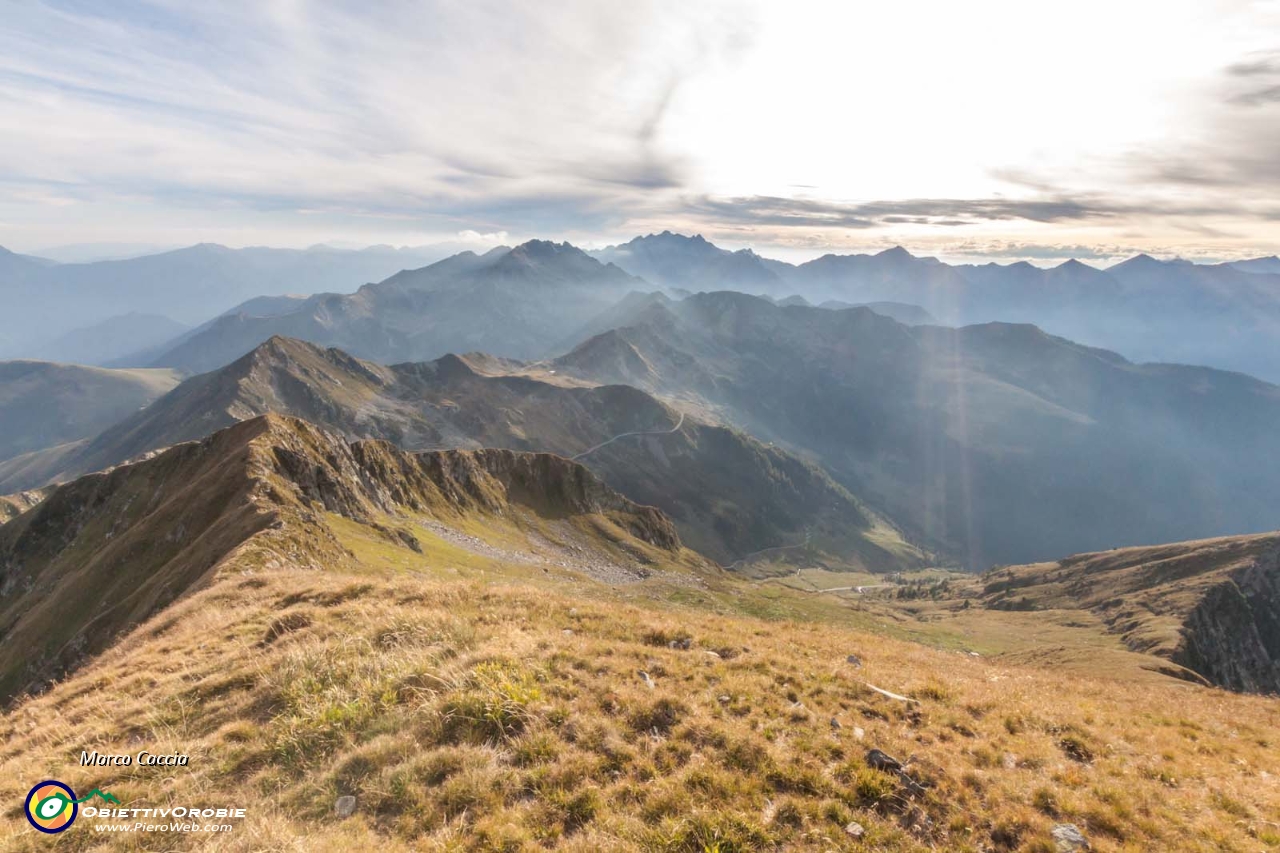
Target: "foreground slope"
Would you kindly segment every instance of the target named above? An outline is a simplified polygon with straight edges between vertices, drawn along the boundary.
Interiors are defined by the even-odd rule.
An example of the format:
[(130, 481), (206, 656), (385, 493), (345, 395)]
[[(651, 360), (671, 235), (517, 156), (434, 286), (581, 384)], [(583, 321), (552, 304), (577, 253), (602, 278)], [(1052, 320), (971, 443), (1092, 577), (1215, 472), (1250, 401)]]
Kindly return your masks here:
[(858, 567), (884, 570), (918, 565), (926, 556), (904, 542), (896, 531), (818, 469), (789, 454), (734, 431), (679, 414), (642, 391), (628, 387), (555, 384), (553, 374), (535, 378), (519, 374), (522, 365), (477, 355), (387, 367), (290, 339), (274, 338), (224, 369), (190, 379), (173, 392), (30, 478), (21, 470), (8, 477), (0, 465), (0, 492), (32, 487), (52, 476), (62, 479), (105, 468), (173, 443), (197, 439), (243, 419), (271, 412), (299, 417), (358, 438), (382, 438), (408, 449), (500, 447), (576, 456), (618, 491), (641, 503), (660, 507), (676, 521), (688, 545), (726, 564), (759, 551), (786, 548), (798, 552), (807, 540), (811, 553)]
[[(642, 594), (651, 587), (511, 583), (507, 574), (462, 583), (428, 552), (397, 570), (357, 545), (362, 560), (325, 572), (293, 567), (312, 560), (306, 544), (292, 554), (225, 562), (208, 587), (144, 622), (82, 671), (0, 716), (0, 799), (9, 804), (0, 835), (5, 850), (39, 851), (50, 845), (21, 819), (20, 801), (33, 782), (58, 777), (79, 791), (109, 791), (126, 807), (245, 805), (248, 814), (227, 833), (96, 833), (88, 817), (58, 839), (60, 850), (268, 850), (741, 851), (1054, 851), (1070, 825), (1096, 850), (1254, 851), (1279, 846), (1280, 772), (1275, 744), (1280, 708), (1274, 700), (1231, 694), (1153, 676), (1110, 679), (992, 662), (829, 625), (728, 615), (737, 596), (688, 598), (722, 610), (716, 615)], [(78, 752), (131, 753), (189, 753), (187, 768), (79, 767)], [(905, 776), (872, 768), (871, 748), (905, 762)], [(334, 808), (339, 797), (355, 797), (349, 818)], [(913, 698), (891, 699), (869, 685)]]
[(0, 461), (24, 454), (91, 437), (150, 403), (177, 385), (181, 378), (171, 370), (112, 370), (78, 365), (36, 361), (0, 361)]
[(695, 295), (679, 302), (650, 300), (638, 304), (631, 319), (548, 364), (549, 369), (598, 382), (626, 382), (667, 398), (696, 403), (758, 437), (812, 453), (836, 479), (926, 541), (937, 542), (975, 567), (1036, 560), (1113, 546), (1274, 529), (1280, 492), (1280, 388), (1242, 375), (1194, 367), (1134, 364), (1117, 355), (1052, 336), (1032, 326), (995, 323), (958, 329), (902, 325), (865, 309), (830, 310), (777, 306), (763, 299), (727, 292)]
[[(492, 542), (505, 536), (522, 544), (520, 560), (622, 582), (644, 577), (646, 564), (677, 561), (682, 551), (672, 524), (656, 510), (636, 505), (608, 489), (584, 468), (557, 456), (493, 450), (407, 454), (381, 442), (348, 443), (301, 421), (270, 416), (244, 422), (200, 442), (179, 445), (151, 459), (82, 478), (54, 490), (46, 499), (0, 527), (0, 701), (42, 687), (86, 658), (108, 647), (117, 635), (210, 581), (230, 559), (242, 567), (280, 563), (317, 569), (340, 567), (351, 557), (330, 526), (344, 520), (367, 527), (371, 536), (391, 549), (414, 555), (434, 546), (458, 560), (456, 551), (505, 554)], [(487, 540), (477, 539), (466, 525), (484, 523)]]
[(1098, 615), (1132, 650), (1158, 655), (1185, 666), (1214, 683), (1236, 690), (1280, 695), (1280, 532), (1253, 536), (1220, 538), (1078, 555), (1054, 562), (1000, 569), (985, 576), (981, 599), (988, 607), (1023, 610), (1082, 609)]

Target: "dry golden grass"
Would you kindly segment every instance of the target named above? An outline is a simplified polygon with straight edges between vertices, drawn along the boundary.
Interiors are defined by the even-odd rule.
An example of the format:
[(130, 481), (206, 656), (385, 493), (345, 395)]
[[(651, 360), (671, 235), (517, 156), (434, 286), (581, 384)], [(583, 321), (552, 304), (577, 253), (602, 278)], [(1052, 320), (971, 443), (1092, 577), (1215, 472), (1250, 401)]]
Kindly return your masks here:
[[(0, 847), (16, 851), (49, 849), (50, 841), (24, 825), (20, 801), (33, 783), (47, 777), (115, 793), (127, 805), (244, 805), (250, 813), (229, 835), (104, 835), (78, 825), (57, 839), (57, 849), (362, 850), (642, 850), (665, 851), (818, 850), (1053, 850), (1048, 831), (1058, 821), (1078, 824), (1098, 850), (1254, 851), (1280, 848), (1280, 702), (1162, 680), (1122, 681), (1008, 665), (825, 624), (724, 615), (659, 602), (623, 603), (598, 585), (584, 598), (564, 588), (281, 569), (248, 573), (225, 572), (212, 586), (160, 613), (68, 680), (9, 711), (0, 725), (0, 800), (7, 805)], [(80, 751), (131, 752), (190, 752), (191, 766), (176, 770), (74, 767)], [(865, 766), (870, 746), (902, 759), (927, 792), (913, 797), (900, 780)], [(332, 812), (338, 795), (357, 796), (356, 815), (341, 821)], [(910, 704), (879, 696), (867, 683), (917, 698)], [(858, 841), (843, 829), (853, 820), (867, 829)]]

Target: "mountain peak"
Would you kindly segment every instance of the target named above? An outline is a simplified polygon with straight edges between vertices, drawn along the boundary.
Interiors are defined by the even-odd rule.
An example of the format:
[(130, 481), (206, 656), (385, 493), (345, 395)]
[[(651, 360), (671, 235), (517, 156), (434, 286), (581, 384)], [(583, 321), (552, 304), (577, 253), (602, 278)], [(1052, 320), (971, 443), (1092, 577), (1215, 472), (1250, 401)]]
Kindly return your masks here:
[(561, 256), (585, 256), (584, 252), (568, 242), (556, 243), (552, 241), (533, 239), (515, 247), (508, 254), (531, 260), (549, 259)]
[(898, 245), (882, 251), (876, 254), (875, 257), (890, 260), (913, 260), (916, 258), (910, 252), (900, 245)]

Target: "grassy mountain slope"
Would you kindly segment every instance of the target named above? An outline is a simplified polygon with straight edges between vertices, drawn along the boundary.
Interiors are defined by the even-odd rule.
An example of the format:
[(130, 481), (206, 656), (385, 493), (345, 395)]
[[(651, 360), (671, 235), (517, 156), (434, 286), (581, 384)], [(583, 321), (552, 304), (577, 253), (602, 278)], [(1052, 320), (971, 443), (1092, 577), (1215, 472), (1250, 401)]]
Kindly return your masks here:
[(32, 361), (0, 361), (0, 461), (31, 452), (90, 437), (148, 404), (177, 385), (181, 378), (172, 370), (113, 370), (69, 364)]
[[(243, 419), (268, 412), (297, 416), (354, 437), (382, 438), (408, 449), (499, 447), (576, 456), (622, 433), (663, 431), (681, 425), (677, 432), (633, 436), (599, 447), (581, 460), (612, 486), (640, 503), (658, 506), (674, 518), (689, 545), (726, 564), (763, 549), (801, 546), (807, 537), (813, 557), (869, 568), (896, 568), (920, 564), (927, 557), (904, 542), (897, 532), (819, 470), (776, 448), (767, 447), (735, 431), (679, 415), (644, 392), (629, 387), (556, 384), (554, 375), (516, 375), (524, 366), (477, 355), (387, 367), (297, 341), (275, 337), (225, 369), (192, 378), (157, 403), (116, 426), (73, 453), (61, 468), (63, 478), (107, 467), (160, 447), (198, 438)], [(36, 485), (42, 481), (0, 477), (6, 491)]]
[(40, 688), (85, 658), (107, 647), (117, 635), (212, 579), (227, 560), (267, 566), (285, 559), (290, 565), (333, 568), (348, 563), (351, 555), (330, 528), (345, 521), (365, 526), (390, 547), (417, 554), (437, 541), (445, 551), (497, 549), (504, 537), (524, 543), (520, 553), (543, 551), (549, 557), (520, 557), (537, 565), (557, 559), (558, 566), (611, 579), (643, 577), (646, 564), (675, 563), (683, 552), (670, 522), (655, 509), (640, 507), (613, 493), (582, 467), (556, 456), (488, 450), (407, 454), (379, 441), (350, 444), (301, 421), (270, 416), (235, 425), (201, 442), (179, 445), (148, 460), (87, 476), (59, 488), (34, 507), (0, 528), (0, 699)]
[[(1148, 674), (1111, 678), (993, 662), (827, 624), (737, 615), (752, 593), (721, 595), (657, 581), (611, 588), (588, 582), (511, 582), (523, 568), (494, 569), (487, 583), (459, 579), (437, 555), (363, 544), (376, 530), (329, 527), (358, 558), (311, 571), (314, 540), (289, 553), (274, 545), (271, 563), (245, 549), (222, 564), (207, 587), (150, 618), (78, 673), (0, 717), (0, 796), (9, 804), (0, 844), (13, 851), (47, 850), (49, 841), (24, 825), (17, 805), (32, 781), (53, 776), (80, 790), (109, 790), (127, 806), (245, 804), (249, 815), (220, 836), (170, 832), (165, 849), (272, 850), (606, 850), (699, 853), (710, 850), (1055, 851), (1054, 827), (1078, 826), (1095, 851), (1150, 850), (1209, 851), (1272, 849), (1280, 840), (1272, 819), (1280, 805), (1275, 737), (1280, 721), (1275, 700), (1224, 693)], [(77, 767), (73, 758), (83, 749), (189, 753), (191, 766), (163, 774), (141, 767)], [(58, 843), (69, 850), (137, 849), (138, 836), (94, 833), (83, 817)], [(906, 762), (906, 779), (870, 766), (872, 747)], [(355, 796), (354, 815), (338, 817), (334, 801)], [(869, 685), (914, 698), (887, 698)]]
[(874, 502), (914, 534), (939, 543), (974, 566), (1027, 561), (1117, 545), (1273, 529), (1280, 495), (1280, 388), (1234, 373), (1169, 365), (1136, 365), (1110, 352), (1081, 346), (1025, 325), (993, 324), (961, 328), (907, 327), (862, 308), (837, 311), (774, 304), (741, 294), (712, 292), (676, 302), (646, 301), (626, 325), (585, 342), (547, 366), (567, 375), (603, 382), (627, 382), (668, 398), (695, 403), (759, 437), (812, 453), (851, 491)]
[(1280, 694), (1280, 532), (1253, 536), (1220, 538), (1078, 555), (1054, 562), (1006, 568), (985, 575), (982, 599), (988, 607), (1026, 610), (1081, 609), (1094, 613), (1133, 650), (1166, 657), (1197, 672), (1213, 682), (1237, 690)]

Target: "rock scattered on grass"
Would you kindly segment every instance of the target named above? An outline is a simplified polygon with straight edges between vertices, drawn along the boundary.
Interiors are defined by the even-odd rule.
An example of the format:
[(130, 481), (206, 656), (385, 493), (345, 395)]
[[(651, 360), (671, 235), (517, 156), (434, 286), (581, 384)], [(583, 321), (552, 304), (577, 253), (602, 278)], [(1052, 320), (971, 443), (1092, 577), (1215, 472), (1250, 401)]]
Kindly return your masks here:
[(851, 822), (844, 827), (844, 831), (850, 836), (854, 838), (861, 838), (865, 834), (865, 830), (863, 826), (856, 822)]

